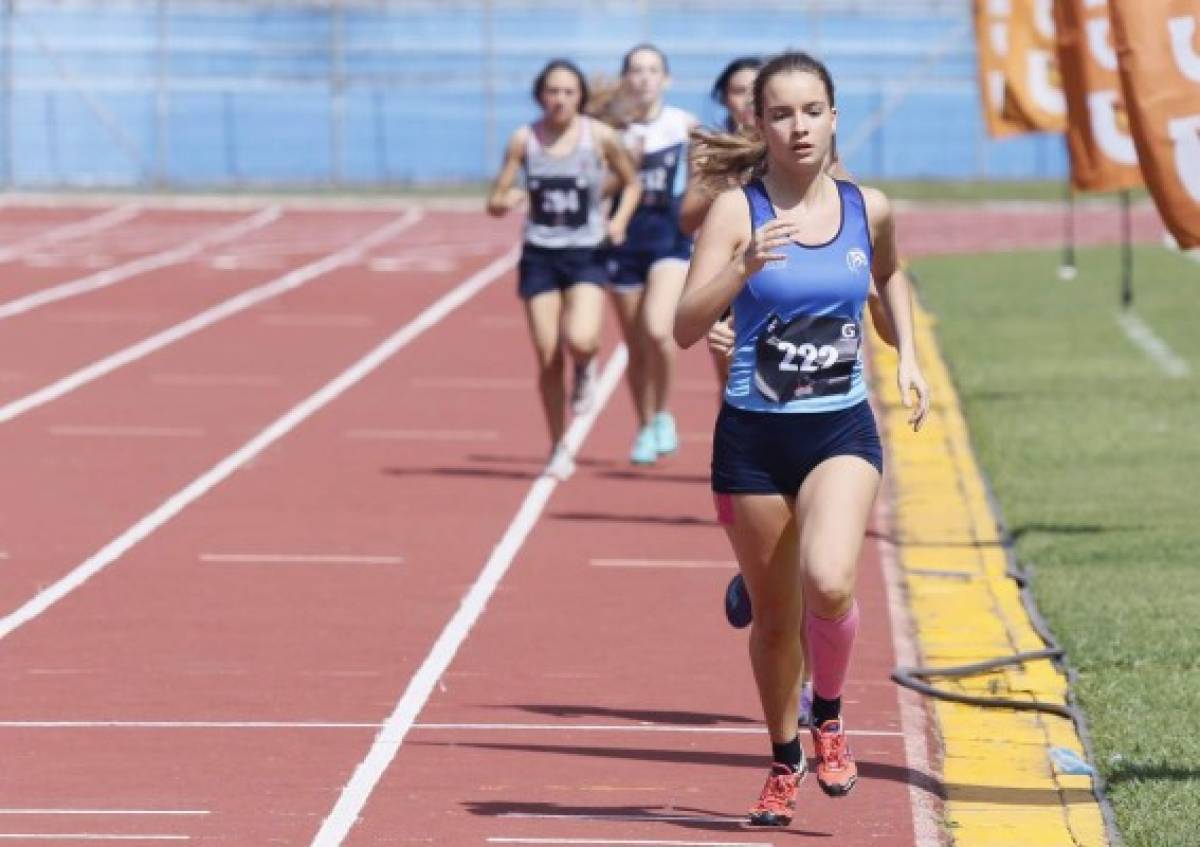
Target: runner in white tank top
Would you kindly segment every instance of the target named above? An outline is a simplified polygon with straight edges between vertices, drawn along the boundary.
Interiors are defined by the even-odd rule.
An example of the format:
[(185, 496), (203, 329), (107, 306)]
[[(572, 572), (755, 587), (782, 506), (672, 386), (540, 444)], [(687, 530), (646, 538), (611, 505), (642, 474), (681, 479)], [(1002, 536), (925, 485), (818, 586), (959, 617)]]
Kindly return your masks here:
[[(528, 200), (529, 206), (518, 283), (538, 364), (538, 387), (552, 445), (545, 471), (563, 480), (574, 471), (574, 462), (563, 441), (566, 425), (566, 393), (564, 383), (564, 346), (574, 361), (575, 378), (571, 409), (578, 415), (586, 411), (592, 401), (603, 308), (603, 287), (608, 278), (600, 252), (603, 241), (621, 244), (641, 192), (635, 168), (613, 129), (582, 114), (589, 90), (582, 72), (571, 62), (559, 59), (549, 62), (535, 80), (532, 94), (543, 110), (542, 120), (514, 131), (508, 143), (505, 158), (490, 193), (486, 211), (499, 217)], [(614, 174), (622, 186), (612, 219), (605, 220), (599, 207), (605, 169)], [(527, 194), (513, 185), (520, 171), (525, 170)]]

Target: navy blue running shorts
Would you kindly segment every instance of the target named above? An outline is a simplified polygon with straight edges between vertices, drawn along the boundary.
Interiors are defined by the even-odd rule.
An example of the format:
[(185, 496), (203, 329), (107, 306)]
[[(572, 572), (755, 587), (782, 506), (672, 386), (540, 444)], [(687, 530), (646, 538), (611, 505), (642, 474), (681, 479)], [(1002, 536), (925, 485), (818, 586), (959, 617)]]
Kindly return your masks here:
[(666, 259), (676, 259), (687, 262), (691, 259), (693, 243), (691, 239), (680, 234), (669, 248), (664, 250), (650, 250), (630, 249), (627, 244), (611, 250), (608, 254), (608, 263), (607, 267), (611, 288), (616, 291), (633, 291), (645, 285), (651, 267), (659, 261)]
[(712, 463), (712, 490), (718, 494), (781, 494), (794, 498), (809, 473), (822, 462), (836, 456), (857, 456), (872, 464), (882, 475), (883, 453), (874, 415), (866, 400), (852, 407), (831, 412), (803, 413), (781, 413), (745, 411), (723, 403), (715, 426)]
[(600, 248), (547, 248), (525, 243), (518, 267), (518, 290), (521, 298), (527, 300), (546, 292), (565, 289), (580, 282), (604, 286), (609, 280)]

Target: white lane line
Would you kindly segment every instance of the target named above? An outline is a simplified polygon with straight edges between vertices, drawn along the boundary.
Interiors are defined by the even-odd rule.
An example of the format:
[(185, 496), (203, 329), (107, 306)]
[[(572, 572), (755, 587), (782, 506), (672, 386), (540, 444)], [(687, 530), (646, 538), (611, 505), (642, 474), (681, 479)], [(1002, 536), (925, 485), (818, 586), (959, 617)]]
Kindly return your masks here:
[(200, 561), (211, 563), (266, 564), (401, 564), (406, 560), (399, 556), (372, 555), (324, 554), (297, 554), (203, 553), (198, 556)]
[(532, 389), (535, 384), (533, 379), (525, 378), (481, 377), (418, 377), (410, 380), (410, 384), (416, 388), (459, 389), (492, 390), (519, 390), (524, 391)]
[(340, 267), (358, 261), (366, 251), (414, 225), (422, 219), (423, 213), (418, 209), (411, 209), (406, 215), (376, 230), (359, 240), (323, 258), (296, 269), (263, 285), (249, 289), (199, 313), (184, 321), (93, 363), (51, 384), (0, 407), (0, 423), (7, 422), (32, 409), (50, 402), (80, 387), (231, 316), (287, 291), (297, 288)]
[(1174, 378), (1187, 378), (1191, 372), (1189, 364), (1177, 354), (1160, 338), (1155, 334), (1151, 328), (1136, 315), (1128, 310), (1117, 314), (1117, 321), (1129, 339), (1137, 346), (1167, 375)]
[(85, 219), (41, 232), (22, 241), (0, 248), (0, 262), (8, 262), (21, 258), (26, 254), (51, 244), (105, 230), (130, 219), (140, 213), (143, 209), (140, 205), (133, 203), (109, 209)]
[(0, 840), (73, 841), (184, 841), (191, 840), (190, 836), (184, 835), (128, 835), (89, 833), (60, 833), (56, 834), (36, 833), (8, 833), (0, 832)]
[(150, 380), (153, 384), (160, 385), (189, 387), (234, 386), (258, 387), (263, 386), (278, 385), (283, 382), (279, 376), (269, 375), (239, 374), (204, 374), (162, 373), (151, 375)]
[[(896, 547), (879, 539), (876, 543), (881, 563), (894, 650), (898, 665), (912, 667), (919, 664), (918, 650)], [(900, 687), (897, 691), (901, 732), (897, 734), (903, 738), (906, 765), (911, 771), (926, 775), (936, 782), (940, 777), (931, 765), (927, 740), (931, 718), (927, 705), (916, 692)], [(909, 785), (909, 804), (914, 830), (914, 847), (938, 847), (943, 843), (939, 800), (910, 780)], [(895, 526), (895, 517), (888, 508), (878, 501), (875, 510), (876, 526)]]
[(297, 327), (338, 327), (355, 328), (369, 326), (375, 323), (375, 319), (366, 315), (340, 314), (268, 314), (259, 319), (262, 324), (272, 326)]
[[(333, 847), (342, 843), (356, 822), (370, 795), (398, 752), (403, 741), (436, 685), (451, 663), (526, 539), (535, 526), (559, 480), (544, 474), (533, 482), (517, 513), (453, 616), (412, 678), (364, 759), (360, 763), (311, 843), (313, 847)], [(598, 383), (596, 401), (589, 412), (573, 421), (565, 437), (566, 446), (574, 454), (578, 452), (601, 411), (607, 404), (627, 365), (627, 351), (623, 345), (618, 347), (605, 366)]]
[[(241, 447), (183, 488), (83, 562), (14, 611), (0, 618), (0, 640), (5, 637), (84, 584), (267, 448), (370, 374), (400, 350), (466, 302), (515, 265), (519, 252), (514, 248), (452, 289), (328, 383), (279, 418)], [(375, 233), (381, 238), (397, 227), (393, 225)], [(353, 253), (342, 251), (343, 260)]]
[(140, 426), (105, 426), (59, 425), (49, 427), (50, 434), (58, 436), (83, 437), (133, 437), (150, 438), (154, 437), (177, 438), (185, 438), (204, 437), (205, 429), (190, 427), (180, 427), (176, 428)]
[(47, 320), (56, 323), (93, 325), (91, 324), (142, 323), (152, 322), (159, 319), (159, 313), (147, 312), (94, 312), (78, 312), (62, 314), (56, 313), (50, 315)]
[(357, 429), (346, 431), (345, 436), (350, 439), (365, 440), (437, 441), (442, 442), (489, 442), (499, 440), (499, 433), (494, 430), (399, 430), (377, 429)]
[(590, 565), (597, 567), (628, 568), (639, 568), (652, 569), (656, 568), (675, 569), (733, 569), (737, 567), (737, 562), (730, 560), (692, 560), (670, 559), (650, 559), (594, 558), (590, 560)]
[(596, 845), (596, 847), (772, 847), (772, 842), (753, 842), (654, 840), (575, 838), (521, 838), (489, 837), (487, 842), (498, 844), (555, 845), (562, 847), (570, 845)]
[(117, 816), (200, 816), (212, 814), (207, 810), (163, 810), (141, 809), (27, 809), (12, 808), (0, 808), (0, 815), (36, 815)]
[(214, 245), (229, 241), (268, 224), (281, 216), (281, 206), (271, 206), (233, 224), (212, 231), (168, 250), (142, 257), (79, 279), (58, 285), (0, 304), (0, 321), (42, 306), (109, 286), (143, 273), (184, 262)]
[[(130, 729), (223, 730), (233, 729), (326, 730), (378, 730), (388, 725), (380, 722), (260, 721), (133, 721), (111, 720), (85, 721), (7, 721), (0, 721), (0, 729)], [(763, 727), (757, 723), (748, 726), (722, 727), (658, 724), (580, 724), (470, 723), (413, 723), (411, 731), (497, 733), (502, 732), (575, 733), (663, 733), (717, 735), (762, 735)], [(846, 730), (848, 735), (862, 737), (899, 738), (905, 735), (900, 731), (851, 729)]]

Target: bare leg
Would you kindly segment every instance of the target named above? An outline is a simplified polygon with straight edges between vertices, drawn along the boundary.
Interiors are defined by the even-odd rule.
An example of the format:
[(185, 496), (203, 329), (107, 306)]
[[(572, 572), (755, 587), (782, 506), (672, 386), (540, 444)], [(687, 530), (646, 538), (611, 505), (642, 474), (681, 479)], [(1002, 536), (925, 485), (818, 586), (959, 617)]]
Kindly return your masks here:
[(539, 391), (552, 445), (558, 445), (562, 440), (565, 430), (565, 393), (563, 373), (564, 367), (560, 330), (563, 305), (561, 293), (556, 290), (539, 294), (524, 303), (531, 338), (537, 362)]
[(603, 315), (603, 290), (600, 286), (589, 283), (578, 283), (567, 288), (564, 294), (565, 300), (563, 312), (563, 335), (568, 349), (576, 365), (580, 366), (588, 364), (598, 353)]
[(647, 425), (653, 413), (653, 405), (649, 396), (649, 390), (644, 340), (638, 329), (638, 316), (645, 289), (639, 288), (628, 291), (613, 291), (613, 300), (624, 340), (628, 350), (627, 381), (631, 394), (639, 429)]
[(685, 283), (688, 265), (684, 260), (666, 259), (655, 263), (650, 269), (641, 310), (640, 325), (646, 341), (648, 361), (648, 377), (651, 388), (651, 413), (666, 411), (675, 371), (675, 362), (678, 349), (673, 337), (674, 316)]

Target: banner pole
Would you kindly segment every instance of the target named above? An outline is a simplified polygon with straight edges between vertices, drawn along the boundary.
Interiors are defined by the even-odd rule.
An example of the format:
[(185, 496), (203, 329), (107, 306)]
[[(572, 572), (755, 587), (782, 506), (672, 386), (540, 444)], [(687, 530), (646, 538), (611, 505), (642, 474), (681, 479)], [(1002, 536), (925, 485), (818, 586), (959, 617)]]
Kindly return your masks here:
[(1122, 231), (1122, 285), (1121, 300), (1123, 308), (1128, 309), (1133, 305), (1133, 290), (1132, 267), (1133, 263), (1132, 250), (1132, 230), (1130, 193), (1128, 189), (1121, 191)]
[(1075, 279), (1077, 275), (1076, 253), (1075, 246), (1075, 192), (1069, 176), (1064, 185), (1064, 240), (1063, 251), (1058, 272), (1059, 279), (1066, 281)]

